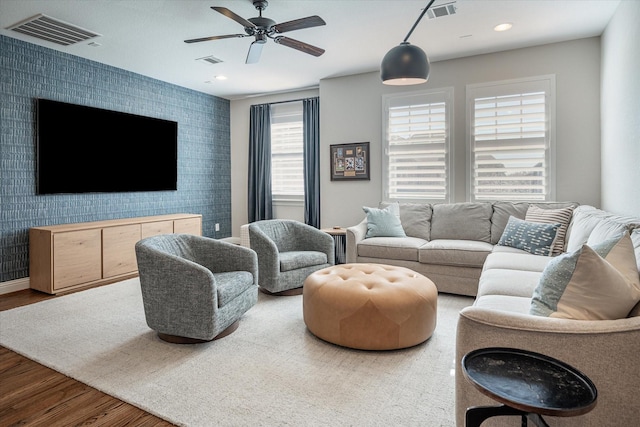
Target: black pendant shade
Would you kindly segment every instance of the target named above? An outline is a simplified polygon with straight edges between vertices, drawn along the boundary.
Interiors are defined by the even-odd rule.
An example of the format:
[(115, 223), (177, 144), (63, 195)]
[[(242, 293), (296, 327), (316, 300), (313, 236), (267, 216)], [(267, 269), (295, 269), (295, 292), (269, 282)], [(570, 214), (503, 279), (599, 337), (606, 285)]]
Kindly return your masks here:
[(408, 85), (425, 83), (428, 79), (430, 68), (429, 62), (426, 54), (422, 49), (407, 42), (404, 42), (397, 46), (391, 49), (384, 57), (381, 64), (381, 78), (384, 84), (391, 85)]
[(381, 64), (381, 78), (383, 83), (389, 85), (409, 85), (425, 83), (429, 78), (430, 65), (426, 53), (420, 48), (409, 43), (408, 39), (428, 9), (433, 4), (434, 0), (430, 0), (401, 44), (391, 49), (384, 57)]

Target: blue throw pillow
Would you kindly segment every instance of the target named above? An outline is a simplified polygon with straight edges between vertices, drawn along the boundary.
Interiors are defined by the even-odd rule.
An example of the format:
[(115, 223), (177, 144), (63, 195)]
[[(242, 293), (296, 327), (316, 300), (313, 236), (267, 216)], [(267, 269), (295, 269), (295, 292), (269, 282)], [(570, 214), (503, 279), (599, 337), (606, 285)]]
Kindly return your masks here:
[(392, 204), (384, 209), (373, 208), (369, 207), (363, 207), (364, 212), (367, 214), (367, 232), (365, 238), (376, 237), (406, 237), (406, 235), (403, 228), (398, 214), (399, 212), (397, 204)]
[(504, 231), (497, 245), (506, 246), (521, 249), (536, 255), (551, 256), (553, 246), (557, 236), (561, 224), (546, 224), (526, 221), (510, 216)]

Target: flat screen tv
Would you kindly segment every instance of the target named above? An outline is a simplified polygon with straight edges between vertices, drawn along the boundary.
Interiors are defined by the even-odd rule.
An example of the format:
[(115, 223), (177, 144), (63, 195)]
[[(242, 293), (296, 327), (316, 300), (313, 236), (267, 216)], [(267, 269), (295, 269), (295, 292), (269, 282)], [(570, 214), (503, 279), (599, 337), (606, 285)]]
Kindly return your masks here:
[(177, 190), (177, 122), (44, 99), (36, 99), (37, 154), (36, 179), (36, 194), (119, 192), (160, 191)]

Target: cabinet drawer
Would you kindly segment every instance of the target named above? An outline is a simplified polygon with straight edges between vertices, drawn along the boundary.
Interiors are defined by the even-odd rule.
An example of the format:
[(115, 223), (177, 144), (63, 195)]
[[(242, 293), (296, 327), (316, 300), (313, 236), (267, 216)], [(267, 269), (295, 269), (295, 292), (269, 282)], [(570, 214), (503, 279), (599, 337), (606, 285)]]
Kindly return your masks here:
[(102, 275), (101, 260), (101, 242), (99, 229), (75, 231), (55, 234), (53, 237), (53, 289), (59, 289), (83, 283), (101, 279)]
[(115, 276), (122, 274), (134, 272), (137, 270), (137, 265), (135, 251), (135, 243), (141, 239), (141, 224), (133, 224), (120, 226), (103, 228), (102, 233), (103, 273), (104, 278)]
[(198, 235), (202, 235), (201, 224), (201, 218), (185, 218), (187, 219), (174, 220), (174, 233), (180, 233)]
[(159, 222), (145, 223), (142, 224), (142, 238), (144, 238), (162, 234), (169, 234), (173, 233), (173, 221), (157, 221)]

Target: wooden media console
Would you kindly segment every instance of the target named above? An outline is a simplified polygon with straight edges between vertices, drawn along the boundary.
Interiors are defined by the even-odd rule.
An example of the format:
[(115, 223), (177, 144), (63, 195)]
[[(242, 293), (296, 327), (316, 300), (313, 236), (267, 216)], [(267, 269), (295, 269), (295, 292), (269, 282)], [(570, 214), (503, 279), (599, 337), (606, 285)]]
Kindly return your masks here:
[(172, 214), (165, 215), (58, 225), (31, 228), (29, 233), (30, 279), (30, 288), (51, 294), (70, 291), (80, 288), (109, 283), (137, 276), (137, 265), (135, 251), (135, 243), (143, 238), (159, 234), (180, 233), (202, 235), (202, 216), (197, 214)]

